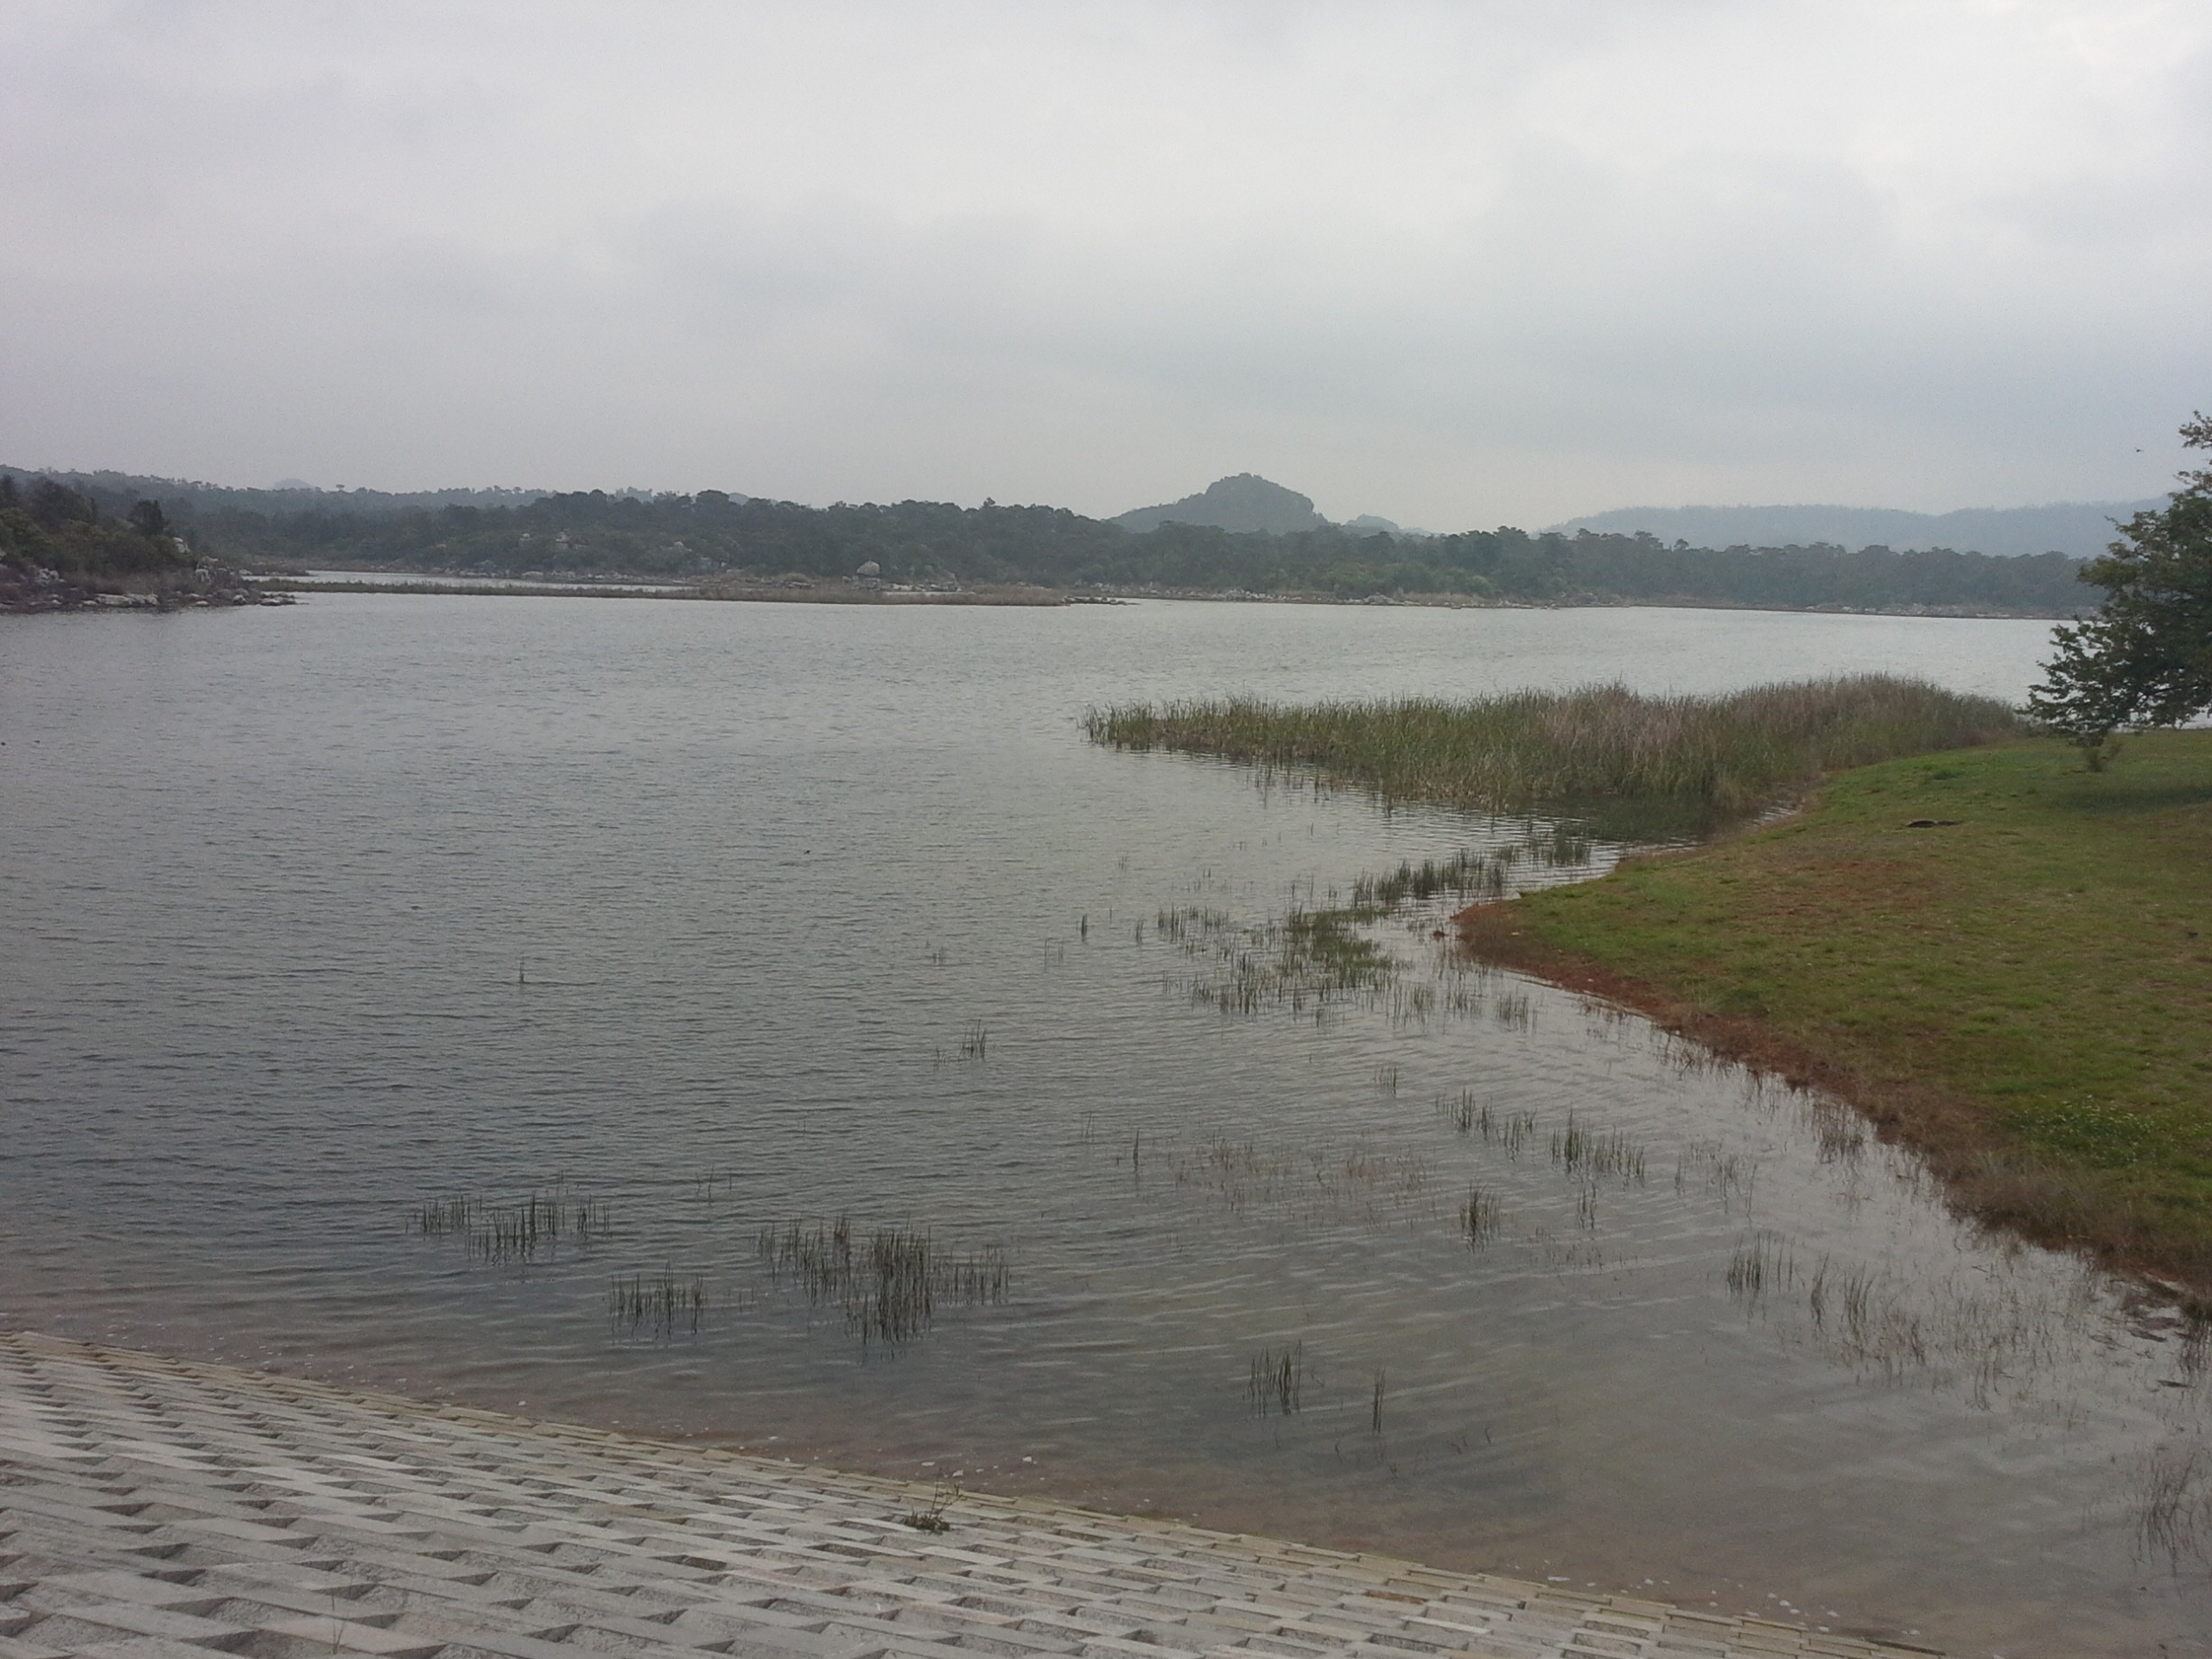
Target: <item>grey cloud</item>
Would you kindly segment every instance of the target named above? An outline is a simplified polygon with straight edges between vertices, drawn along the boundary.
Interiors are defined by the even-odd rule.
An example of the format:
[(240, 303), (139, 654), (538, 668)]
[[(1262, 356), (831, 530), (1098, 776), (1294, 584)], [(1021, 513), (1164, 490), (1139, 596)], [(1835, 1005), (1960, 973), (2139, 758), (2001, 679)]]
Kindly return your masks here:
[(2212, 219), (2202, 200), (2209, 22), (2180, 8), (1694, 4), (939, 6), (936, 7), (29, 6), (0, 33), (0, 142), (27, 182), (0, 279), (15, 337), (0, 372), (0, 455), (251, 479), (289, 474), (401, 486), (524, 478), (587, 486), (620, 478), (815, 499), (996, 494), (1111, 512), (1251, 468), (1314, 493), (1324, 511), (1437, 524), (1548, 520), (1630, 499), (1838, 499), (1921, 507), (2156, 490), (2173, 423), (2208, 394)]

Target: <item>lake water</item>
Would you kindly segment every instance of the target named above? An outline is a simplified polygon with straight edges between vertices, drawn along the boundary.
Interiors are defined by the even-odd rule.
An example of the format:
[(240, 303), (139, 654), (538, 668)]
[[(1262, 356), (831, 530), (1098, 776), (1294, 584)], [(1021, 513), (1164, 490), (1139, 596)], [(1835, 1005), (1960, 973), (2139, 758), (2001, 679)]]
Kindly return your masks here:
[[(1546, 827), (1400, 810), (1192, 759), (1096, 749), (1077, 728), (1088, 704), (1239, 690), (1287, 698), (1480, 692), (1618, 677), (1642, 689), (1708, 691), (1810, 673), (1891, 669), (2016, 698), (2049, 645), (2047, 624), (1657, 610), (1474, 611), (1155, 603), (1003, 611), (321, 595), (287, 610), (8, 620), (0, 628), (0, 799), (7, 963), (0, 995), (0, 1320), (40, 1329), (988, 1489), (1022, 1491), (2008, 1655), (2207, 1651), (2212, 1573), (2182, 1523), (2211, 1481), (2202, 1351), (2068, 1260), (1980, 1240), (1950, 1222), (1911, 1164), (1825, 1104), (1677, 1050), (1638, 1020), (1450, 959), (1432, 936), (1441, 906), (1377, 926), (1402, 966), (1392, 984), (1338, 997), (1222, 995), (1281, 950), (1282, 919), (1402, 861), (1522, 844)], [(933, 1253), (934, 1319), (904, 1328), (867, 1279), (807, 1281), (837, 1218), (909, 1266), (918, 1234)], [(529, 1195), (555, 1196), (563, 1230), (519, 1235)]]

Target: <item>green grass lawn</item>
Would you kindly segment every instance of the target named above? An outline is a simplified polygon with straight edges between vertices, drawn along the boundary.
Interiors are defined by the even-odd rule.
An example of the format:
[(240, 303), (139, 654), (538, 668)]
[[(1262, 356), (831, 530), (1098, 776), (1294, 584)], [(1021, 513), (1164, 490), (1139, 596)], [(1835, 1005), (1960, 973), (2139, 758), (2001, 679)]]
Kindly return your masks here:
[[(1716, 1046), (1840, 1088), (1891, 1131), (1927, 1149), (1962, 1204), (1987, 1217), (2212, 1291), (2212, 732), (2137, 736), (2107, 772), (2087, 772), (2079, 751), (2051, 741), (1957, 750), (1885, 762), (1832, 777), (1807, 811), (1784, 823), (1684, 853), (1632, 863), (1605, 878), (1470, 913), (1465, 925), (1478, 950), (1631, 1001)], [(1936, 828), (1907, 828), (1913, 819), (1956, 820)]]

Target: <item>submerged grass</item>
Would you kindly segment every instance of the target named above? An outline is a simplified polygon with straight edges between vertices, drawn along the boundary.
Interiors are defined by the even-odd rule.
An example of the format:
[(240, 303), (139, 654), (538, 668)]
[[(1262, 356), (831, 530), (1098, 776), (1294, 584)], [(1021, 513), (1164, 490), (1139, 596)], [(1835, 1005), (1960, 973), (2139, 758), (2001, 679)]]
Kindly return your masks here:
[(1529, 691), (1461, 703), (1425, 699), (1292, 706), (1242, 698), (1092, 709), (1084, 722), (1092, 740), (1125, 749), (1196, 752), (1273, 766), (1309, 768), (1370, 788), (1388, 798), (1487, 810), (1645, 800), (1726, 814), (1753, 811), (1829, 772), (1906, 754), (1957, 748), (2024, 735), (2026, 724), (2002, 703), (1896, 677), (1871, 675), (1764, 686), (1719, 697), (1647, 696), (1615, 683), (1563, 692)]

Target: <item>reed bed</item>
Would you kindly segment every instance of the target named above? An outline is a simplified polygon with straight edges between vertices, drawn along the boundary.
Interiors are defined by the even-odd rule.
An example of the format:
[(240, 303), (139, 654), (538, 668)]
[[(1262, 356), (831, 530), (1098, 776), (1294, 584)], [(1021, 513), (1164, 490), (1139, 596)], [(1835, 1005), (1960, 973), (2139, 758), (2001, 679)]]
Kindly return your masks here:
[(1490, 811), (1610, 801), (1656, 801), (1732, 813), (1753, 812), (1830, 772), (1904, 755), (1990, 743), (2028, 734), (2027, 722), (2001, 702), (1895, 676), (1867, 675), (1761, 686), (1723, 696), (1649, 696), (1615, 683), (1563, 692), (1527, 691), (1460, 703), (1421, 698), (1293, 706), (1243, 698), (1116, 706), (1086, 714), (1091, 740), (1128, 750), (1164, 749), (1210, 754), (1274, 767), (1309, 769), (1369, 787), (1385, 798)]
[(1010, 1292), (1010, 1273), (1002, 1252), (995, 1248), (960, 1256), (940, 1251), (927, 1230), (888, 1226), (858, 1232), (848, 1215), (810, 1226), (798, 1220), (760, 1230), (755, 1250), (778, 1283), (790, 1282), (813, 1304), (839, 1306), (850, 1329), (864, 1341), (893, 1345), (913, 1339), (930, 1329), (939, 1305), (1003, 1304)]

